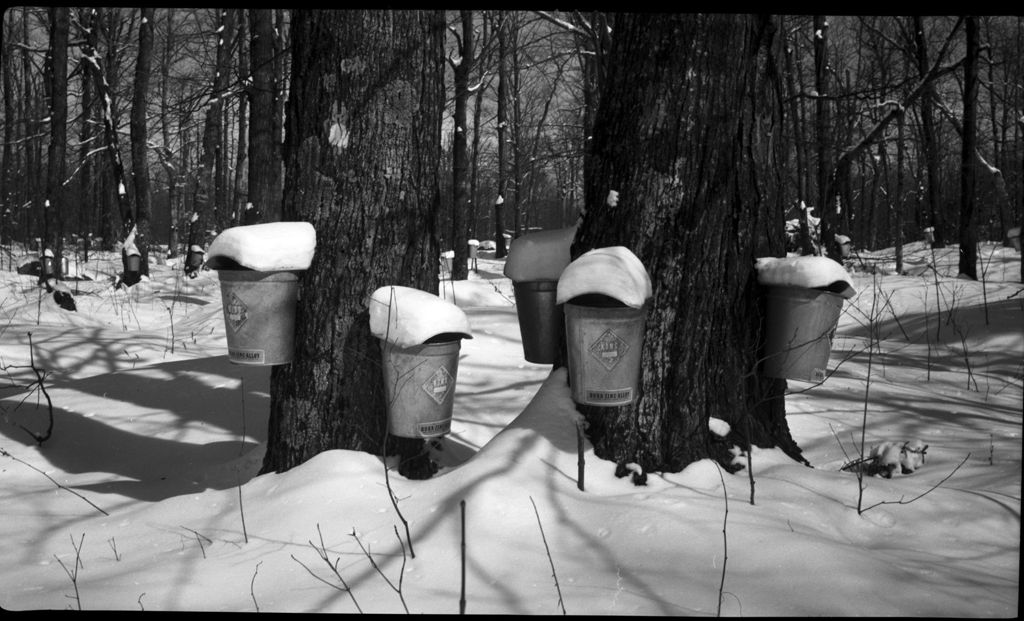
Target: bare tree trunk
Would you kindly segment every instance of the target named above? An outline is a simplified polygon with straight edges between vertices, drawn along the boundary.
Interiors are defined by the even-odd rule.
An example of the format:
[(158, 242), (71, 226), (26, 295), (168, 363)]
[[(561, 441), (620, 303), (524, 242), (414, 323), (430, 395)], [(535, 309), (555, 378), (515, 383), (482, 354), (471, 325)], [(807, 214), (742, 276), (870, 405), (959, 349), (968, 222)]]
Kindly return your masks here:
[(904, 177), (905, 134), (904, 130), (905, 122), (905, 114), (901, 111), (897, 119), (897, 166), (896, 197), (894, 202), (896, 274), (903, 274), (903, 227), (905, 198)]
[(12, 238), (10, 229), (17, 212), (12, 208), (17, 206), (14, 189), (13, 189), (17, 167), (14, 154), (15, 126), (14, 120), (16, 116), (13, 88), (13, 10), (10, 19), (3, 19), (2, 47), (0, 54), (3, 88), (4, 119), (3, 148), (3, 166), (0, 172), (0, 245), (9, 244)]
[[(179, 227), (183, 224), (182, 205), (184, 179), (171, 146), (173, 139), (171, 129), (170, 92), (169, 85), (173, 46), (175, 38), (174, 11), (167, 11), (167, 30), (165, 34), (163, 54), (160, 63), (160, 121), (162, 144), (156, 152), (167, 177), (167, 189), (169, 218), (168, 257), (176, 257), (179, 251), (180, 235)], [(180, 120), (178, 124), (179, 130), (178, 141), (180, 150), (184, 150), (185, 138)]]
[[(933, 248), (944, 248), (947, 237), (946, 227), (940, 203), (939, 154), (933, 108), (936, 98), (934, 86), (928, 84), (922, 94), (920, 103), (921, 117), (927, 177), (927, 193), (931, 225), (934, 229), (934, 237)], [(925, 38), (923, 21), (921, 15), (914, 15), (913, 20), (913, 29), (917, 64), (919, 75), (923, 78), (929, 70), (927, 43)]]
[(459, 59), (457, 63), (449, 59), (453, 67), (455, 99), (453, 150), (453, 208), (451, 241), (454, 253), (451, 274), (452, 280), (465, 280), (468, 276), (468, 252), (466, 219), (469, 206), (469, 162), (467, 146), (467, 107), (469, 95), (469, 79), (472, 67), (474, 50), (473, 35), (473, 12), (468, 10), (461, 10), (460, 15), (462, 34), (458, 46)]
[(38, 208), (42, 206), (40, 194), (41, 147), (37, 136), (40, 132), (38, 101), (38, 93), (33, 84), (33, 77), (36, 73), (31, 58), (30, 18), (31, 14), (28, 7), (23, 7), (22, 12), (22, 31), (24, 46), (22, 50), (22, 70), (24, 107), (22, 116), (25, 120), (25, 155), (26, 211), (24, 215), (27, 242), (31, 243), (38, 232)]
[(961, 161), (961, 203), (959, 227), (959, 274), (977, 280), (977, 235), (974, 223), (975, 194), (976, 178), (974, 164), (977, 140), (978, 57), (979, 53), (978, 20), (976, 16), (967, 16), (966, 21), (966, 59), (964, 67), (963, 109), (964, 113)]
[(140, 253), (140, 274), (149, 276), (148, 264), (149, 240), (151, 233), (151, 222), (152, 206), (148, 157), (147, 103), (153, 52), (153, 23), (155, 10), (151, 7), (143, 7), (139, 33), (139, 44), (130, 122), (132, 164), (135, 201), (134, 223), (137, 228), (135, 244)]
[(280, 212), (279, 207), (272, 205), (275, 198), (273, 189), (277, 183), (281, 166), (280, 155), (280, 145), (274, 130), (276, 80), (274, 70), (274, 38), (273, 15), (271, 9), (249, 9), (249, 19), (251, 35), (250, 58), (252, 69), (252, 85), (250, 89), (249, 153), (248, 194), (257, 216), (267, 219)]
[[(130, 201), (127, 194), (126, 177), (120, 151), (120, 142), (115, 122), (113, 95), (106, 73), (95, 48), (95, 38), (88, 36), (81, 42), (82, 58), (92, 66), (90, 68), (95, 79), (96, 94), (101, 106), (100, 114), (103, 127), (104, 147), (111, 174), (107, 182), (116, 186), (110, 189), (115, 197), (115, 205), (124, 226), (121, 234), (128, 235), (133, 220)], [(101, 230), (106, 248), (111, 248), (116, 234), (113, 230), (109, 211), (104, 210), (104, 224)], [(98, 27), (98, 14), (95, 9), (89, 9), (85, 18), (87, 33), (91, 35), (91, 30)]]
[(199, 214), (202, 230), (211, 229), (220, 230), (227, 221), (226, 216), (228, 205), (222, 202), (224, 198), (223, 177), (222, 171), (218, 164), (223, 162), (222, 153), (224, 146), (223, 117), (224, 99), (229, 81), (230, 51), (229, 46), (233, 36), (235, 23), (235, 10), (222, 9), (218, 36), (216, 65), (210, 101), (206, 109), (200, 164)]
[[(473, 119), (473, 134), (470, 165), (469, 200), (469, 236), (476, 239), (481, 229), (480, 216), (484, 216), (486, 222), (487, 211), (478, 209), (479, 201), (480, 142), (481, 138), (480, 126), (484, 100), (483, 96), (486, 90), (485, 83), (487, 72), (487, 64), (482, 52), (478, 64), (480, 71), (479, 82), (476, 86)], [(485, 16), (481, 22), (482, 34), (478, 48), (482, 49), (489, 47), (488, 38), (488, 29), (489, 19)]]
[[(317, 248), (311, 267), (302, 274), (296, 315), (295, 358), (291, 364), (274, 367), (271, 376), (271, 412), (263, 472), (287, 470), (326, 450), (340, 448), (380, 454), (385, 449), (386, 419), (379, 341), (371, 335), (365, 299), (380, 286), (401, 285), (437, 293), (437, 219), (440, 206), (439, 166), (444, 92), (444, 17), (442, 12), (296, 10), (292, 22), (292, 69), (286, 133), (285, 220), (311, 221), (317, 232)], [(405, 451), (393, 437), (391, 446), (408, 458), (398, 470), (411, 477), (430, 476), (430, 461)], [(422, 451), (423, 441), (409, 440), (414, 452)]]
[[(573, 257), (590, 248), (622, 245), (630, 248), (645, 265), (655, 285), (648, 304), (638, 401), (619, 407), (577, 406), (588, 420), (588, 431), (598, 456), (615, 462), (623, 475), (627, 464), (638, 464), (643, 471), (675, 471), (708, 456), (729, 464), (732, 456), (708, 431), (709, 416), (729, 421), (739, 445), (780, 446), (795, 459), (803, 460), (785, 422), (784, 381), (762, 377), (757, 370), (763, 308), (754, 270), (755, 257), (784, 255), (783, 216), (777, 202), (769, 201), (756, 189), (768, 172), (748, 155), (762, 108), (774, 100), (758, 96), (766, 87), (762, 50), (770, 37), (767, 19), (733, 15), (623, 14), (615, 17), (606, 75), (594, 124), (592, 168), (585, 181), (587, 209), (572, 250)], [(618, 192), (618, 204), (606, 200), (611, 190)]]
[(507, 148), (506, 142), (508, 85), (507, 80), (507, 39), (508, 19), (505, 11), (499, 11), (497, 19), (499, 46), (499, 70), (497, 96), (497, 129), (498, 151), (497, 196), (494, 208), (494, 239), (496, 247), (495, 258), (502, 258), (506, 256), (507, 252), (504, 235), (504, 205), (506, 192)]
[[(65, 209), (65, 197), (64, 184), (66, 176), (67, 118), (67, 55), (69, 20), (68, 7), (50, 7), (50, 43), (48, 64), (50, 137), (48, 152), (47, 190), (46, 194), (49, 209), (44, 209), (44, 245), (55, 250), (54, 270), (58, 278), (62, 276), (63, 236), (63, 224), (62, 213)], [(45, 221), (53, 213), (53, 228)]]
[(815, 15), (813, 22), (813, 36), (816, 96), (815, 101), (815, 139), (817, 158), (817, 167), (818, 215), (820, 219), (820, 241), (822, 252), (834, 258), (839, 258), (838, 250), (834, 237), (837, 230), (833, 223), (836, 218), (834, 199), (828, 188), (834, 185), (835, 173), (830, 147), (831, 125), (828, 95), (830, 94), (828, 57), (828, 27), (827, 16)]
[[(249, 105), (251, 89), (244, 88), (239, 92), (238, 125), (236, 151), (232, 197), (234, 224), (253, 224), (259, 221), (258, 215), (246, 206), (249, 202), (247, 189), (248, 153), (248, 137)], [(245, 9), (237, 9), (239, 74), (244, 79), (251, 80), (249, 65), (249, 50), (246, 44), (248, 28)]]
[(807, 187), (807, 168), (805, 151), (806, 147), (802, 129), (803, 123), (793, 67), (793, 59), (796, 54), (796, 41), (786, 40), (786, 70), (788, 93), (790, 104), (790, 113), (792, 120), (796, 166), (797, 196), (796, 206), (798, 210), (799, 232), (798, 244), (802, 255), (815, 255), (816, 251), (811, 238), (806, 209), (806, 202), (809, 198)]

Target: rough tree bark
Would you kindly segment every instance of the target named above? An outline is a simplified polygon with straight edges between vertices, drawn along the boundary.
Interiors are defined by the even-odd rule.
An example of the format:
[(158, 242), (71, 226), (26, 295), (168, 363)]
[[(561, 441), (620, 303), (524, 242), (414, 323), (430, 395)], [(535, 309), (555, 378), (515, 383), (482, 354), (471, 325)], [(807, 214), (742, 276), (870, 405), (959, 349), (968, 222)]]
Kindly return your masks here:
[[(317, 231), (317, 248), (311, 267), (301, 275), (293, 363), (273, 368), (268, 445), (262, 471), (285, 471), (326, 450), (341, 448), (379, 454), (396, 450), (408, 458), (409, 451), (393, 438), (385, 450), (386, 418), (379, 341), (370, 334), (366, 298), (380, 286), (401, 285), (437, 293), (437, 218), (440, 205), (439, 166), (444, 95), (443, 76), (445, 21), (441, 12), (295, 10), (292, 23), (292, 70), (285, 139), (284, 219), (310, 221)], [(430, 476), (423, 459), (411, 459), (398, 469), (408, 476)], [(413, 440), (417, 452), (423, 448), (423, 441)]]
[[(763, 301), (756, 282), (755, 257), (784, 255), (783, 215), (777, 201), (767, 201), (762, 179), (768, 179), (751, 158), (757, 116), (773, 101), (765, 76), (762, 50), (772, 32), (769, 20), (747, 16), (699, 15), (616, 15), (594, 127), (590, 174), (585, 178), (586, 212), (572, 249), (573, 257), (590, 248), (617, 245), (629, 247), (646, 266), (655, 285), (646, 320), (639, 398), (630, 406), (607, 408), (578, 406), (587, 419), (597, 456), (616, 462), (622, 475), (628, 462), (637, 464), (645, 471), (678, 471), (693, 461), (712, 456), (730, 468), (732, 455), (709, 432), (710, 416), (729, 421), (737, 445), (779, 446), (795, 459), (803, 459), (787, 428), (783, 398), (786, 382), (763, 377), (757, 371)], [(617, 207), (605, 202), (611, 189), (619, 193)]]

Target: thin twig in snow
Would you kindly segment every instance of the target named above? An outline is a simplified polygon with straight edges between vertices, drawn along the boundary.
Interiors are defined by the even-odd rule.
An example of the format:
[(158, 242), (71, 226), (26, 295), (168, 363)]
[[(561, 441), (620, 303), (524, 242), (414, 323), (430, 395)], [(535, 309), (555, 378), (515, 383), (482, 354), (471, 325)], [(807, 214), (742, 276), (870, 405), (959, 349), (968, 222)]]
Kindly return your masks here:
[(969, 458), (971, 454), (969, 452), (962, 461), (945, 477), (924, 492), (907, 501), (902, 496), (899, 500), (893, 501), (881, 501), (867, 507), (858, 513), (862, 513), (861, 514), (877, 506), (888, 504), (909, 504), (923, 497), (936, 489), (955, 474)]
[(718, 470), (723, 488), (723, 496), (725, 504), (722, 529), (723, 537), (723, 559), (719, 589), (718, 594), (718, 602), (716, 616), (721, 618), (721, 612), (722, 600), (724, 592), (724, 585), (726, 573), (726, 567), (728, 558), (727, 535), (728, 505), (728, 496), (725, 482), (721, 467), (715, 461), (715, 465)]
[(555, 587), (558, 594), (558, 604), (564, 616), (566, 613), (562, 596), (553, 561), (543, 528), (543, 526), (536, 505), (531, 496), (530, 500), (535, 512), (546, 552), (552, 571), (552, 576), (554, 580)]
[(402, 583), (404, 576), (406, 563), (405, 546), (395, 525), (394, 531), (402, 550), (402, 565), (399, 574), (397, 586), (386, 576), (358, 537), (354, 528), (350, 534), (354, 539), (374, 569), (397, 594), (407, 615), (409, 610), (402, 592)]
[(105, 515), (110, 515), (108, 513), (83, 496), (79, 493), (66, 487), (58, 482), (41, 470), (22, 460), (14, 456), (4, 449), (0, 448), (0, 455), (10, 458), (27, 466), (43, 475), (52, 482), (59, 488), (69, 492), (77, 496), (86, 502), (91, 506)]

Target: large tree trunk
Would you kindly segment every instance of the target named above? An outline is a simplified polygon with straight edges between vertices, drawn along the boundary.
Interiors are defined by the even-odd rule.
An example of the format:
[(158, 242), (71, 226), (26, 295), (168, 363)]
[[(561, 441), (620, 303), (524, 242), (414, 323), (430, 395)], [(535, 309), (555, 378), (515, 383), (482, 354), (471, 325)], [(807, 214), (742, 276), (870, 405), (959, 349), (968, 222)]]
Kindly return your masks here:
[[(317, 249), (311, 266), (300, 278), (300, 297), (296, 313), (295, 358), (291, 364), (273, 368), (271, 379), (271, 410), (264, 472), (287, 470), (326, 450), (342, 448), (380, 454), (385, 451), (386, 417), (379, 341), (370, 334), (366, 298), (377, 288), (390, 285), (409, 286), (437, 294), (437, 217), (440, 204), (439, 167), (444, 90), (443, 81), (444, 13), (364, 11), (295, 10), (292, 23), (292, 71), (285, 141), (285, 179), (284, 220), (310, 221), (317, 231)], [(409, 475), (429, 476), (429, 470)]]
[(142, 13), (139, 34), (139, 42), (130, 123), (132, 164), (135, 200), (135, 211), (134, 218), (137, 229), (135, 244), (140, 253), (140, 274), (148, 276), (148, 249), (151, 232), (151, 222), (152, 206), (148, 157), (147, 102), (153, 51), (153, 24), (155, 9), (147, 7), (141, 9)]
[[(784, 381), (765, 378), (757, 370), (763, 307), (754, 269), (755, 257), (784, 255), (783, 216), (777, 202), (766, 200), (760, 173), (750, 155), (758, 116), (771, 101), (760, 52), (769, 31), (766, 19), (724, 15), (616, 15), (604, 84), (593, 130), (592, 168), (585, 181), (587, 210), (573, 246), (573, 257), (590, 248), (620, 245), (630, 248), (646, 266), (654, 283), (653, 297), (648, 303), (638, 400), (629, 406), (606, 408), (578, 405), (586, 417), (597, 455), (620, 465), (636, 463), (645, 471), (678, 471), (691, 462), (711, 456), (728, 465), (732, 456), (709, 433), (710, 416), (729, 421), (739, 445), (779, 446), (796, 459), (803, 459), (785, 424)], [(619, 192), (617, 207), (605, 202), (611, 189)]]
[(978, 31), (978, 19), (974, 16), (968, 16), (966, 23), (966, 58), (964, 66), (963, 108), (964, 112), (961, 160), (961, 202), (959, 228), (959, 274), (977, 280), (977, 236), (973, 221), (975, 202), (975, 173), (974, 162), (977, 145), (977, 121), (978, 65), (979, 48)]

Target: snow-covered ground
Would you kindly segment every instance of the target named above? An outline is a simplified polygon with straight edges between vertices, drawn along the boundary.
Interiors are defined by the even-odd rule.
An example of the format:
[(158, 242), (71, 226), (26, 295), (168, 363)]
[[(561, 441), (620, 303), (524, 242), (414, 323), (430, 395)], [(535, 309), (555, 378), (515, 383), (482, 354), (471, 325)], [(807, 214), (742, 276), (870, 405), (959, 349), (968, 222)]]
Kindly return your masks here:
[[(407, 481), (393, 467), (388, 476), (412, 542), (387, 492), (383, 461), (369, 454), (331, 450), (286, 473), (259, 476), (269, 408), (269, 368), (229, 364), (216, 272), (188, 280), (175, 265), (151, 264), (152, 278), (124, 291), (110, 288), (119, 257), (101, 254), (80, 268), (96, 280), (68, 282), (79, 311), (65, 312), (27, 276), (0, 269), (0, 607), (13, 610), (32, 609), (459, 613), (465, 504), (465, 612), (539, 614), (578, 614), (716, 615), (871, 615), (1010, 617), (1018, 615), (1019, 588), (1024, 311), (1019, 252), (985, 243), (979, 253), (986, 264), (986, 285), (955, 278), (956, 248), (936, 251), (939, 278), (926, 268), (932, 253), (919, 244), (905, 248), (913, 276), (874, 275), (849, 266), (857, 293), (845, 306), (824, 384), (791, 383), (786, 405), (793, 434), (813, 468), (796, 464), (777, 450), (753, 451), (754, 505), (747, 471), (728, 475), (706, 460), (675, 474), (650, 473), (647, 487), (636, 487), (586, 447), (585, 491), (577, 490), (576, 417), (564, 371), (523, 361), (511, 283), (486, 251), (468, 281), (442, 283), (442, 295), (466, 310), (475, 338), (463, 341), (451, 431), (434, 451), (444, 468), (431, 480)], [(867, 446), (918, 439), (928, 445), (925, 463), (915, 474), (866, 480), (860, 515), (857, 477), (839, 469), (856, 455), (865, 410)], [(47, 395), (53, 406), (53, 434), (40, 447), (23, 427), (42, 434), (48, 425)], [(887, 272), (892, 250), (859, 255)], [(37, 379), (29, 363), (44, 372), (45, 395), (29, 386)], [(871, 327), (880, 338), (867, 371)]]

